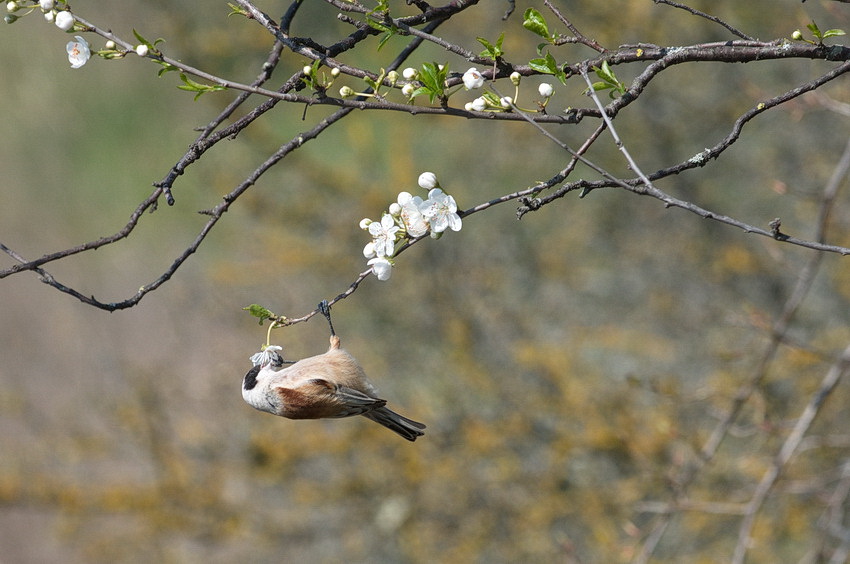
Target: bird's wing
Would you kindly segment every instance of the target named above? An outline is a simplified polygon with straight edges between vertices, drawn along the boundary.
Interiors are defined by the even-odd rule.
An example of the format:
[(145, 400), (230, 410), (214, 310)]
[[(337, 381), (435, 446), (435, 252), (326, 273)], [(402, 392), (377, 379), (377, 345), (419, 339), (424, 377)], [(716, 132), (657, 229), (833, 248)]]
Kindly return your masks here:
[(278, 387), (277, 392), (281, 398), (287, 417), (293, 419), (339, 418), (361, 414), (385, 405), (387, 401), (371, 397), (357, 390), (342, 386), (338, 386), (324, 379), (310, 379), (294, 388), (286, 387)]

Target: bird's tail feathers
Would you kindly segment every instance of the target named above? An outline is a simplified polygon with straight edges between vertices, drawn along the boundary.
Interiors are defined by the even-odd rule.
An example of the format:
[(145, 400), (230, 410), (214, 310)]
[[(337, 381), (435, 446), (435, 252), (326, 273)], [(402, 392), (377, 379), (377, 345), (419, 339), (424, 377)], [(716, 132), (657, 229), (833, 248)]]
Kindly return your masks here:
[(381, 407), (362, 414), (365, 417), (382, 425), (395, 432), (407, 440), (414, 441), (420, 436), (424, 435), (423, 431), (426, 427), (424, 424), (414, 421), (399, 414), (385, 407)]

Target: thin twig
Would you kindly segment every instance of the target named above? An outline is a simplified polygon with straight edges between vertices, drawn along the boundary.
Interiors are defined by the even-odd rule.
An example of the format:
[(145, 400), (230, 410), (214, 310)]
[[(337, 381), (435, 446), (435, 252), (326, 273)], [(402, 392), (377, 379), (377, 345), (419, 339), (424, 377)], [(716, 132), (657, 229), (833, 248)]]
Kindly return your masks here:
[[(762, 354), (758, 364), (749, 380), (738, 389), (726, 414), (716, 426), (700, 451), (698, 457), (691, 465), (683, 467), (674, 480), (674, 498), (685, 499), (689, 488), (700, 472), (715, 456), (721, 444), (746, 403), (766, 376), (793, 319), (812, 287), (822, 259), (822, 253), (814, 253), (798, 275), (794, 288), (772, 326), (770, 332), (770, 340)], [(837, 191), (850, 171), (850, 140), (848, 140), (843, 153), (823, 191), (816, 230), (817, 240), (825, 240), (829, 213), (835, 201)], [(673, 513), (661, 517), (644, 541), (633, 562), (640, 564), (647, 562), (672, 521)]]
[(686, 5), (675, 2), (671, 0), (653, 0), (655, 3), (664, 4), (690, 12), (690, 13), (706, 19), (722, 26), (735, 35), (744, 39), (750, 40), (754, 40), (756, 39), (735, 28), (726, 22), (715, 16), (713, 16)]
[(850, 347), (849, 345), (825, 375), (818, 389), (812, 396), (800, 417), (778, 453), (769, 469), (765, 472), (747, 506), (746, 512), (739, 529), (738, 541), (734, 550), (732, 560), (733, 564), (743, 564), (746, 554), (751, 542), (751, 533), (757, 514), (783, 469), (787, 464), (799, 445), (826, 400), (834, 390), (840, 380), (850, 372)]

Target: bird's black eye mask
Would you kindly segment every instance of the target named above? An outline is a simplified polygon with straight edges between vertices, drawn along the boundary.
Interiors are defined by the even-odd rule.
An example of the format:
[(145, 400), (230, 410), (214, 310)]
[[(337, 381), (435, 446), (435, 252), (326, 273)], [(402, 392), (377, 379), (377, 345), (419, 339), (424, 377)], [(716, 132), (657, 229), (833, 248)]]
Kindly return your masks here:
[(243, 390), (252, 390), (257, 384), (257, 375), (262, 367), (258, 365), (252, 367), (245, 376), (243, 382)]

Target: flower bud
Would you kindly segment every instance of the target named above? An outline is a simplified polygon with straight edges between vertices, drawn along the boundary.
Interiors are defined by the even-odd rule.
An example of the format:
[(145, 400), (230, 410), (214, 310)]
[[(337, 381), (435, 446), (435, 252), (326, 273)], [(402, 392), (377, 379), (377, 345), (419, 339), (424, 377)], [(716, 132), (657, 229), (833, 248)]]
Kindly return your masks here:
[(472, 110), (477, 111), (485, 111), (488, 106), (486, 99), (483, 97), (479, 97), (471, 102)]
[(144, 44), (140, 44), (135, 47), (135, 52), (141, 57), (146, 57), (149, 53), (149, 48), (148, 46)]
[(514, 72), (509, 76), (510, 80), (514, 86), (519, 86), (519, 85), (521, 81), (522, 77), (519, 72)]
[(803, 36), (800, 30), (795, 30), (792, 34), (792, 39), (797, 40), (801, 40)]
[(75, 21), (74, 16), (70, 12), (66, 11), (61, 11), (56, 14), (55, 19), (55, 25), (64, 31), (68, 31), (72, 29), (74, 25)]
[(418, 71), (412, 67), (408, 67), (403, 70), (402, 75), (406, 80), (411, 80), (415, 79), (418, 75)]
[(345, 98), (350, 97), (355, 95), (355, 93), (353, 89), (348, 86), (344, 86), (340, 88), (340, 93), (341, 97)]
[(552, 85), (548, 83), (541, 83), (538, 88), (538, 91), (541, 97), (545, 98), (549, 98), (554, 94), (554, 89)]
[(309, 77), (313, 74), (313, 70), (311, 65), (305, 65), (302, 69), (303, 74), (307, 77)]
[(55, 5), (55, 1), (53, 0), (39, 0), (39, 2), (40, 8), (44, 11), (49, 11), (53, 9)]
[(436, 176), (433, 172), (424, 172), (418, 177), (418, 182), (419, 186), (426, 190), (430, 190), (440, 186)]

